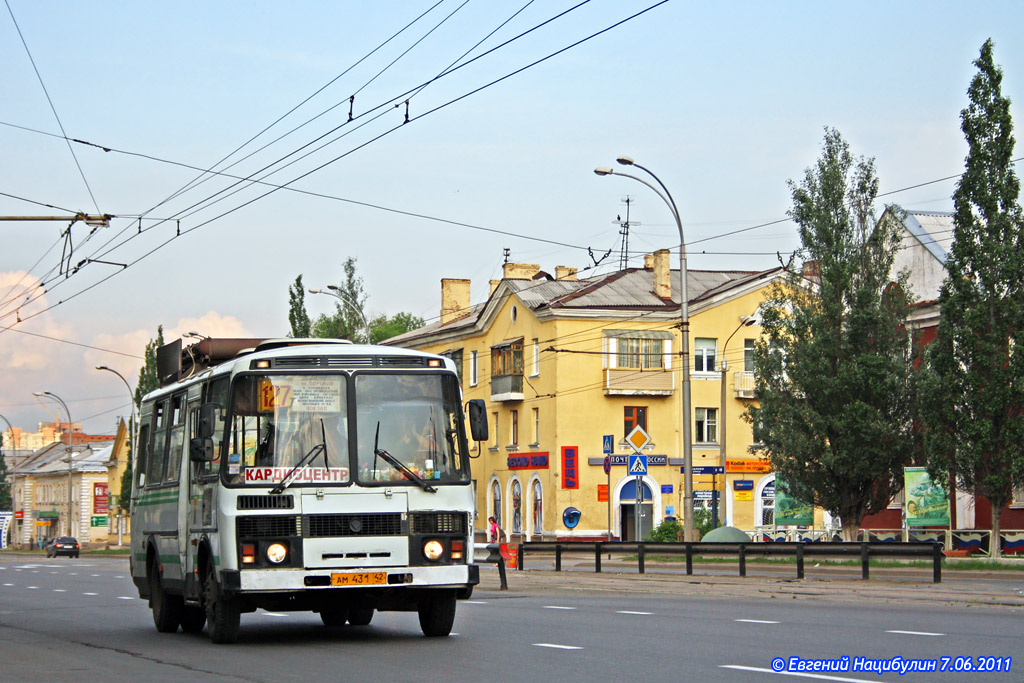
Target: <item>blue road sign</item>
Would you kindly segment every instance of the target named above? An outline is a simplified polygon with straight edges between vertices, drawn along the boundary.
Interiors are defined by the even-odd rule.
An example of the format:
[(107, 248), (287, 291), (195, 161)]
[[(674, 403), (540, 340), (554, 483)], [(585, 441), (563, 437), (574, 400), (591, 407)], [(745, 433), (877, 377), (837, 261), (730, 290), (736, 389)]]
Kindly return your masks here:
[(628, 465), (628, 475), (646, 475), (648, 471), (647, 455), (634, 454), (629, 456)]
[[(695, 475), (716, 475), (723, 474), (724, 468), (720, 466), (692, 466), (692, 473)], [(683, 472), (685, 468), (681, 468), (681, 472)]]
[(603, 435), (603, 452), (606, 454), (611, 454), (613, 451), (613, 445), (614, 435)]

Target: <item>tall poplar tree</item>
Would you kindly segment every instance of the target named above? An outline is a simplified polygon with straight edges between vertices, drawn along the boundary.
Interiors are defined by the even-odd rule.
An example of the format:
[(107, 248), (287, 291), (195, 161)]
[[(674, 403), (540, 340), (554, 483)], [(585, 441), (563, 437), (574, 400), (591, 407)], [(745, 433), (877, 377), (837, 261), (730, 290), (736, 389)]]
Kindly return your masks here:
[(803, 266), (771, 290), (762, 308), (763, 337), (756, 345), (754, 361), (758, 404), (747, 411), (755, 436), (790, 497), (819, 506), (842, 519), (844, 538), (852, 541), (864, 516), (883, 509), (902, 483), (902, 468), (909, 460), (912, 448), (910, 385), (911, 360), (904, 327), (909, 297), (904, 273), (893, 285), (890, 274), (899, 242), (900, 209), (890, 206), (879, 223), (873, 209), (879, 186), (872, 159), (855, 159), (837, 130), (827, 128), (821, 156), (799, 185), (790, 180), (793, 204), (789, 214), (798, 225)]
[(987, 40), (974, 63), (978, 70), (968, 89), (969, 104), (961, 113), (962, 128), (969, 147), (965, 171), (954, 192), (954, 234), (939, 299), (941, 308), (937, 339), (928, 347), (928, 363), (922, 375), (922, 419), (926, 454), (933, 477), (954, 481), (959, 488), (987, 498), (992, 508), (990, 553), (998, 556), (1001, 509), (1012, 501), (1014, 481), (1024, 486), (1024, 350), (1021, 345), (1024, 328), (1024, 223), (1019, 202), (1020, 184), (1013, 167), (1014, 142), (1009, 100), (1001, 94), (1002, 70), (993, 62), (993, 43)]
[(363, 290), (363, 279), (356, 274), (356, 258), (348, 257), (343, 264), (343, 279), (337, 286), (337, 293), (344, 302), (335, 300), (335, 311), (331, 314), (322, 314), (312, 323), (312, 336), (320, 338), (337, 338), (348, 339), (358, 343), (367, 343), (364, 322), (366, 296)]
[(311, 336), (311, 321), (305, 306), (305, 290), (301, 273), (289, 288), (289, 319), (290, 331), (289, 335), (293, 338), (307, 338)]
[[(140, 371), (135, 393), (136, 414), (141, 415), (141, 404), (143, 396), (159, 387), (159, 377), (157, 367), (157, 350), (165, 344), (161, 324), (157, 330), (157, 337), (146, 344), (144, 355), (144, 363)], [(134, 463), (130, 461), (121, 478), (120, 497), (120, 507), (127, 511), (133, 483), (133, 471)], [(132, 444), (133, 459), (136, 452), (135, 444)]]

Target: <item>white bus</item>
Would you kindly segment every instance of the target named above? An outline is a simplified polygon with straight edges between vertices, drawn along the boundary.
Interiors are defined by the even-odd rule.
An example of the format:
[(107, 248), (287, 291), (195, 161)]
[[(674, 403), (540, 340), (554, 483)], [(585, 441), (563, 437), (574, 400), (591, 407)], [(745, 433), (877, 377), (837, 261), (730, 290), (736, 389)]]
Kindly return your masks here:
[[(206, 339), (183, 349), (180, 340), (159, 349), (157, 362), (162, 387), (143, 398), (131, 501), (132, 531), (131, 575), (141, 597), (148, 600), (159, 632), (199, 632), (206, 624), (212, 641), (223, 644), (238, 639), (241, 613), (262, 610), (319, 612), (325, 626), (368, 625), (375, 611), (416, 611), (425, 636), (448, 636), (453, 624), (457, 595), (469, 593), (478, 581), (478, 567), (473, 564), (473, 492), (460, 386), (454, 364), (444, 357), (401, 349), (318, 340), (276, 340)], [(467, 404), (474, 441), (487, 441), (487, 421), (482, 400)]]

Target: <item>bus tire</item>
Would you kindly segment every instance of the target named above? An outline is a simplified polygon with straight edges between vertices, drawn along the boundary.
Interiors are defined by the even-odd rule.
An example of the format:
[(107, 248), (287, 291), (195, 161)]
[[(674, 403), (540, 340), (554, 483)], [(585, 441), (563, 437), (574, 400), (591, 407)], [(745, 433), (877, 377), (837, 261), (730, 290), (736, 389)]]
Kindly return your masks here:
[(339, 627), (345, 625), (349, 615), (348, 608), (338, 608), (322, 610), (319, 614), (324, 625), (328, 627)]
[(368, 626), (372, 620), (374, 613), (374, 609), (371, 607), (356, 607), (350, 609), (348, 616), (348, 624), (355, 626)]
[(468, 585), (461, 588), (457, 589), (456, 595), (458, 600), (467, 600), (471, 598), (473, 594), (474, 589), (474, 585)]
[(197, 633), (202, 630), (206, 622), (206, 614), (204, 608), (199, 606), (184, 606), (181, 619), (181, 627), (183, 632), (190, 633)]
[(203, 588), (204, 606), (209, 635), (212, 642), (220, 644), (234, 643), (238, 638), (240, 627), (240, 608), (235, 600), (223, 596), (217, 582), (212, 558), (207, 565), (206, 575)]
[(182, 596), (170, 595), (163, 588), (159, 570), (159, 560), (154, 557), (151, 563), (149, 575), (150, 591), (150, 602), (153, 614), (154, 623), (158, 631), (164, 633), (173, 633), (177, 631), (181, 621), (184, 606)]
[(426, 637), (445, 637), (449, 635), (453, 626), (456, 608), (456, 599), (455, 590), (431, 590), (420, 600), (418, 611), (421, 628)]

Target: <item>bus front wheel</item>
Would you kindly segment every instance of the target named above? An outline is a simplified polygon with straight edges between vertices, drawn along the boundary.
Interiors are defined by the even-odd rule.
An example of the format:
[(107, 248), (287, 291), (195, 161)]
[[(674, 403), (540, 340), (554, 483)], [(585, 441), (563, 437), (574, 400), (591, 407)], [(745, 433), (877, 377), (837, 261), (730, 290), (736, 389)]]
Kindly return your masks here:
[(163, 587), (159, 570), (159, 560), (154, 557), (150, 565), (149, 577), (151, 606), (153, 614), (154, 623), (158, 631), (164, 633), (172, 633), (177, 631), (181, 621), (184, 605), (182, 596), (172, 595), (167, 594)]
[(236, 601), (223, 595), (217, 582), (212, 559), (207, 566), (203, 590), (205, 613), (210, 638), (213, 643), (232, 643), (237, 640), (240, 628), (240, 609)]
[(431, 590), (428, 595), (421, 599), (418, 610), (420, 624), (425, 637), (445, 637), (449, 635), (453, 626), (456, 607), (456, 597), (455, 590)]

